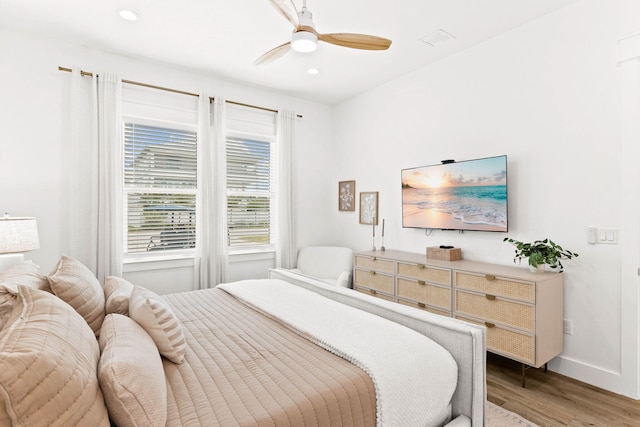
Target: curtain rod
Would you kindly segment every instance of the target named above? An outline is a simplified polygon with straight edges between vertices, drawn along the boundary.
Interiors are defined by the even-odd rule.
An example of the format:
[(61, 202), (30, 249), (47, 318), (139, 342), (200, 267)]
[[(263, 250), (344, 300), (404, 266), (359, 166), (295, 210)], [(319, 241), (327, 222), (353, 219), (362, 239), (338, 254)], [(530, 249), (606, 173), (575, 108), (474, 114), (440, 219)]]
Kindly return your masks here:
[[(143, 83), (134, 81), (122, 79), (122, 82), (125, 83), (150, 88), (191, 96), (199, 97), (199, 94), (194, 93), (185, 91), (178, 90), (170, 88)], [(252, 108), (271, 112), (278, 113), (278, 111), (273, 109), (268, 108), (234, 101), (227, 100), (224, 102), (231, 104)], [(93, 73), (81, 70), (80, 73), (81, 76), (88, 76), (93, 77)], [(64, 67), (58, 66), (58, 71), (72, 72), (72, 69)], [(211, 103), (214, 99), (214, 97), (209, 97)], [(297, 114), (298, 119), (304, 116)]]

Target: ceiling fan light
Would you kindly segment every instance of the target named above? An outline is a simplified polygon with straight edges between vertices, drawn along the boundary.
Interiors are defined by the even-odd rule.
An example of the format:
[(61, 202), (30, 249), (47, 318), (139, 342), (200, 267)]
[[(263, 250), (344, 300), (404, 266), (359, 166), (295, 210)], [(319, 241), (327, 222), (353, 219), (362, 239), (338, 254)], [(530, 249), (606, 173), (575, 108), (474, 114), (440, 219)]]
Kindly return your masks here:
[(318, 38), (317, 38), (316, 34), (306, 31), (298, 31), (293, 34), (291, 40), (291, 45), (292, 49), (298, 52), (302, 52), (304, 53), (316, 51)]

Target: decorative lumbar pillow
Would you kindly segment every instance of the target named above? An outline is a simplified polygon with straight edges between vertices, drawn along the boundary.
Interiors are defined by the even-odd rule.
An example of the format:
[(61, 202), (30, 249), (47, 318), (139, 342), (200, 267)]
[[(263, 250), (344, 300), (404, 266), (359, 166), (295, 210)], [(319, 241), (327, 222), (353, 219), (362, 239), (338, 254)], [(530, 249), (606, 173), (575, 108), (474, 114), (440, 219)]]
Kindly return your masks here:
[(61, 299), (69, 304), (83, 317), (98, 337), (100, 330), (105, 314), (105, 299), (104, 292), (100, 283), (92, 272), (80, 262), (70, 257), (63, 255), (60, 260), (53, 274), (47, 277), (48, 281), (53, 293)]
[(108, 276), (105, 280), (104, 292), (106, 300), (105, 307), (105, 314), (118, 313), (116, 314), (128, 315), (129, 311), (129, 300), (134, 287), (134, 285), (122, 278), (114, 276)]
[(13, 293), (17, 293), (17, 286), (22, 285), (50, 292), (51, 290), (45, 275), (41, 273), (39, 267), (31, 261), (27, 261), (16, 264), (1, 272), (0, 273), (0, 287), (4, 287)]
[(97, 378), (97, 366), (99, 358), (99, 347), (93, 332), (82, 317), (67, 304), (52, 294), (25, 286), (19, 286), (12, 312), (0, 333), (0, 424), (20, 426), (109, 426), (109, 419)]
[(99, 341), (101, 353), (98, 369), (98, 377), (111, 420), (118, 426), (165, 426), (167, 416), (167, 397), (166, 382), (161, 358), (153, 340), (134, 320), (119, 314), (111, 314), (106, 316), (102, 326)]
[(184, 361), (184, 357), (186, 348), (186, 343), (181, 323), (172, 310), (160, 296), (149, 290), (140, 286), (134, 286), (129, 303), (129, 316), (139, 324), (151, 337), (155, 343), (160, 354), (176, 364), (180, 364)]

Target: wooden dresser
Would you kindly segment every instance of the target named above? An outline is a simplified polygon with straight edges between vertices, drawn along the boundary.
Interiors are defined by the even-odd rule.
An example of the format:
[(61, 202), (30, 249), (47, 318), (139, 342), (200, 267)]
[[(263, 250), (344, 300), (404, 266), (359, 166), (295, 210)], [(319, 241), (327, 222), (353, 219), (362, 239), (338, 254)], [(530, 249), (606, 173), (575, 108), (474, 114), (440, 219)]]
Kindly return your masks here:
[(525, 366), (540, 367), (563, 351), (563, 274), (550, 272), (531, 273), (527, 268), (466, 261), (442, 261), (427, 259), (426, 255), (392, 250), (358, 252), (354, 254), (354, 290), (445, 316), (451, 316), (470, 322), (485, 325), (487, 329), (487, 350), (521, 362)]

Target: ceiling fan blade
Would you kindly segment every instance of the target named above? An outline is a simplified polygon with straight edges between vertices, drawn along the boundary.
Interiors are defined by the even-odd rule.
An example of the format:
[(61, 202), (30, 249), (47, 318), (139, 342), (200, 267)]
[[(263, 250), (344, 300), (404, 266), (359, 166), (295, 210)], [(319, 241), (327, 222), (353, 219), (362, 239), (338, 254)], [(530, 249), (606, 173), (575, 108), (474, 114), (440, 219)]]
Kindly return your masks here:
[(299, 19), (297, 10), (292, 0), (269, 0), (272, 5), (295, 27), (298, 27), (299, 23)]
[(385, 50), (389, 48), (392, 42), (391, 40), (385, 38), (374, 36), (361, 34), (347, 33), (333, 33), (329, 34), (318, 34), (318, 39), (325, 42), (346, 47), (365, 50)]
[(270, 50), (264, 54), (254, 61), (254, 65), (263, 65), (271, 62), (285, 55), (290, 49), (290, 42), (287, 42), (279, 46)]

